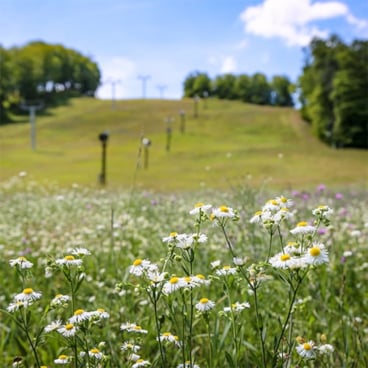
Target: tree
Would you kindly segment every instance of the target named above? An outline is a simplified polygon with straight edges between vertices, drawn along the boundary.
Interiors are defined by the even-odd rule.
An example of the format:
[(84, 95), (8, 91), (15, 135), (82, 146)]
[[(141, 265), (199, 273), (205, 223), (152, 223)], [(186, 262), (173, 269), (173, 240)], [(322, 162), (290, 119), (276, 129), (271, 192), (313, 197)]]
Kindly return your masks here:
[(278, 106), (290, 107), (294, 105), (293, 99), (291, 94), (293, 90), (293, 86), (288, 77), (284, 76), (274, 76), (271, 83), (272, 91), (272, 104)]
[(236, 78), (234, 75), (230, 74), (224, 74), (226, 75), (217, 76), (214, 81), (214, 95), (221, 99), (235, 99), (236, 97), (236, 93), (235, 88)]
[(202, 72), (197, 71), (192, 73), (187, 76), (184, 82), (184, 93), (185, 97), (188, 97), (203, 96), (205, 92), (211, 95), (211, 80), (207, 74)]
[(251, 93), (250, 102), (257, 104), (263, 105), (267, 105), (271, 104), (271, 88), (269, 84), (265, 75), (261, 73), (255, 73), (251, 78), (250, 95)]
[(237, 98), (244, 102), (251, 102), (251, 79), (248, 75), (244, 74), (240, 74), (236, 79), (234, 87), (234, 92)]

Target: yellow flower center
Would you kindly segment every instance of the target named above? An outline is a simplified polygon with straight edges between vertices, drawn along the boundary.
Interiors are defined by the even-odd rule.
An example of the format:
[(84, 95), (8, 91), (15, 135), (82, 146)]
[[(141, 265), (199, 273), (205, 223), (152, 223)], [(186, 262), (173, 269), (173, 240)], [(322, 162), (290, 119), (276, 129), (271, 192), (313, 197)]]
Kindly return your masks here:
[(65, 260), (70, 261), (74, 260), (76, 258), (72, 255), (68, 255), (64, 257)]
[(312, 349), (312, 345), (309, 343), (304, 343), (303, 346), (304, 350), (307, 350), (308, 351)]
[(230, 268), (230, 266), (228, 265), (224, 266), (223, 265), (223, 270), (229, 270)]
[(320, 205), (319, 204), (318, 209), (326, 209), (327, 206), (325, 205)]
[(171, 335), (171, 333), (169, 332), (165, 332), (164, 331), (163, 336), (167, 337)]
[(66, 330), (72, 330), (74, 326), (73, 324), (69, 323), (70, 324), (66, 324), (65, 327)]
[(291, 259), (289, 258), (291, 258), (289, 254), (283, 254), (280, 256), (280, 260), (283, 261), (287, 261)]
[(264, 212), (260, 210), (255, 212), (255, 216), (261, 216), (263, 213)]
[(282, 203), (286, 203), (287, 201), (287, 197), (286, 199), (283, 195), (280, 199), (280, 200)]
[(223, 205), (219, 207), (220, 212), (225, 212), (225, 213), (229, 212), (229, 208), (226, 206)]
[(17, 260), (22, 261), (27, 261), (26, 257), (22, 256), (21, 256), (17, 258), (19, 259)]
[(304, 227), (308, 225), (309, 224), (305, 221), (303, 221), (298, 223), (297, 222), (297, 227)]
[(170, 237), (176, 237), (178, 235), (177, 232), (171, 232), (170, 235)]
[(31, 288), (25, 288), (23, 291), (24, 294), (28, 295), (33, 293), (33, 289)]
[(316, 247), (312, 247), (311, 249), (310, 247), (309, 254), (314, 257), (315, 257), (319, 256), (321, 252), (320, 248)]
[(138, 325), (134, 327), (134, 330), (141, 330), (142, 328), (142, 327)]
[(93, 348), (89, 351), (94, 354), (98, 354), (100, 352), (99, 349), (95, 348)]
[(84, 310), (83, 309), (79, 309), (75, 311), (74, 314), (75, 315), (80, 315), (84, 313)]
[(177, 277), (173, 277), (168, 281), (172, 284), (175, 284), (179, 282), (179, 278)]
[(104, 309), (100, 308), (99, 309), (98, 307), (97, 312), (102, 313), (106, 312), (105, 311)]
[(202, 280), (205, 280), (205, 276), (201, 274), (197, 274), (196, 277)]
[(209, 300), (207, 299), (209, 298), (201, 298), (200, 301), (201, 304), (207, 304)]
[(55, 298), (59, 298), (63, 296), (62, 294), (57, 294), (55, 297)]
[(195, 204), (195, 208), (198, 208), (204, 206), (204, 203), (203, 202), (199, 202)]
[(141, 363), (145, 360), (142, 359), (139, 359), (135, 362), (137, 363)]
[(277, 200), (273, 199), (274, 200), (270, 200), (269, 203), (273, 205), (277, 206), (278, 204)]
[(68, 358), (68, 356), (66, 355), (61, 355), (60, 354), (59, 359), (64, 360)]
[(191, 281), (191, 277), (187, 276), (183, 279), (188, 283), (192, 282)]
[(290, 241), (286, 244), (291, 247), (296, 247), (298, 244), (299, 243), (292, 241)]
[(137, 259), (133, 262), (133, 266), (138, 266), (142, 264), (142, 259)]

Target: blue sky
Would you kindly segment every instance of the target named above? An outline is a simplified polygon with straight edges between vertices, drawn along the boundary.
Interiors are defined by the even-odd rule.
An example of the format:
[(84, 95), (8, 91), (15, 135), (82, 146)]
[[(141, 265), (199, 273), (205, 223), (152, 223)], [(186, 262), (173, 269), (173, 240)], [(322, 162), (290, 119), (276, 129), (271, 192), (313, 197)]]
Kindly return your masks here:
[(98, 97), (111, 99), (114, 81), (116, 98), (141, 98), (143, 94), (143, 83), (139, 76), (149, 76), (146, 83), (146, 98), (181, 98), (183, 93), (183, 82), (187, 75), (194, 71), (206, 72), (211, 78), (229, 72), (234, 74), (262, 72), (269, 77), (276, 75), (288, 75), (293, 82), (300, 75), (303, 61), (302, 47), (307, 45), (313, 36), (327, 37), (331, 33), (337, 33), (345, 41), (368, 38), (368, 1), (361, 0), (147, 0), (0, 0), (0, 44), (5, 47), (20, 46), (32, 40), (42, 40), (48, 43), (60, 43), (92, 58), (99, 66), (103, 75), (103, 84), (98, 91)]

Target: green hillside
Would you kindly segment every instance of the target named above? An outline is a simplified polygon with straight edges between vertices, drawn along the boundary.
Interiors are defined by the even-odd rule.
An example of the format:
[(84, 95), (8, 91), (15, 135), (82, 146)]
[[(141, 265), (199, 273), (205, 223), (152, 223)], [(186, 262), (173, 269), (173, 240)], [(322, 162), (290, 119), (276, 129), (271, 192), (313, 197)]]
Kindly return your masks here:
[[(209, 100), (206, 108), (202, 100), (198, 106), (198, 117), (194, 118), (194, 104), (191, 99), (179, 100), (118, 100), (113, 110), (111, 102), (86, 98), (72, 100), (69, 105), (54, 109), (42, 116), (37, 116), (37, 146), (35, 151), (31, 150), (29, 117), (22, 117), (23, 122), (0, 126), (0, 181), (5, 181), (22, 171), (26, 171), (29, 177), (38, 181), (49, 181), (68, 186), (74, 183), (93, 186), (98, 185), (98, 176), (101, 170), (101, 144), (98, 139), (99, 132), (109, 131), (107, 150), (107, 186), (112, 188), (119, 187), (129, 189), (133, 187), (163, 191), (209, 188), (226, 188), (231, 184), (238, 184), (251, 175), (251, 183), (258, 185), (267, 180), (270, 187), (303, 189), (323, 183), (330, 186), (366, 185), (368, 174), (368, 151), (358, 150), (337, 150), (327, 147), (312, 136), (308, 125), (301, 121), (298, 112), (288, 108), (267, 107), (227, 101)], [(144, 150), (140, 150), (142, 135), (152, 140), (148, 153), (148, 168), (144, 169)], [(172, 137), (170, 151), (166, 150), (167, 128), (165, 120), (172, 116)], [(186, 112), (185, 134), (180, 131), (181, 120), (179, 113), (182, 109)]]

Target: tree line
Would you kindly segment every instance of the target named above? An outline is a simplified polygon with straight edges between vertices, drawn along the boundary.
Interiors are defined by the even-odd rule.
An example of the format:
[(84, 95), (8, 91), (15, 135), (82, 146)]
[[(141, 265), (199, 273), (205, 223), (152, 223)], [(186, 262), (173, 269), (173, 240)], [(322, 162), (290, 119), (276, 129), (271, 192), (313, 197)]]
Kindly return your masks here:
[(94, 96), (96, 90), (100, 83), (101, 74), (98, 65), (88, 57), (83, 55), (77, 51), (58, 44), (54, 45), (39, 41), (27, 43), (21, 47), (14, 47), (7, 49), (0, 45), (0, 122), (8, 120), (10, 111), (19, 109), (21, 103), (29, 104), (42, 103), (48, 106), (57, 104), (72, 96), (78, 96), (83, 95)]
[(326, 40), (315, 38), (311, 43), (309, 48), (305, 49), (305, 63), (302, 74), (299, 79), (301, 110), (303, 118), (311, 123), (314, 133), (325, 142), (336, 147), (347, 147), (368, 148), (368, 41), (354, 40), (350, 45), (346, 44), (336, 35), (332, 35)]
[(287, 76), (274, 76), (270, 83), (264, 73), (256, 73), (253, 75), (242, 74), (238, 75), (234, 75), (230, 73), (216, 76), (212, 81), (207, 73), (197, 71), (188, 75), (184, 82), (184, 93), (185, 97), (202, 97), (207, 96), (216, 97), (220, 99), (239, 100), (248, 103), (253, 103), (263, 105), (286, 106), (290, 107), (294, 105), (292, 94), (295, 88)]

